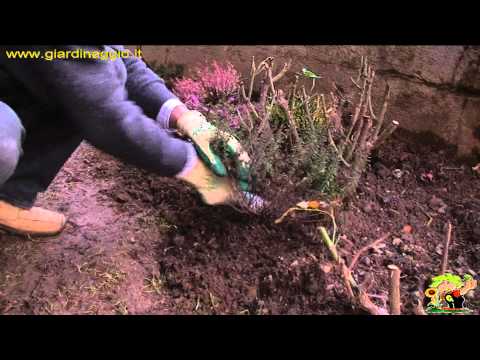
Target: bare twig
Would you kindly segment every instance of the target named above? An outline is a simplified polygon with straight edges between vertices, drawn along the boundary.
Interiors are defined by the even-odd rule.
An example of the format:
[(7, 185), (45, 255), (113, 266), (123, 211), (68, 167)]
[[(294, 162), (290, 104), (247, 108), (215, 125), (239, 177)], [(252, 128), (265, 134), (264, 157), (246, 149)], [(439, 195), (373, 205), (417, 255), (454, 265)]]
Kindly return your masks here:
[(246, 94), (245, 87), (243, 82), (241, 82), (240, 85), (240, 89), (239, 94), (242, 98), (244, 101), (248, 101), (247, 95)]
[(380, 132), (382, 129), (386, 112), (387, 110), (390, 97), (390, 87), (388, 83), (385, 88), (385, 90), (382, 108), (376, 126), (376, 130), (374, 136), (374, 141), (376, 141), (379, 136)]
[(368, 312), (372, 315), (389, 315), (386, 309), (384, 309), (376, 305), (371, 301), (369, 297), (364, 291), (360, 290), (360, 292), (358, 298), (359, 303), (362, 309), (363, 309)]
[[(362, 112), (364, 101), (366, 95), (367, 83), (368, 80), (366, 76), (365, 71), (364, 72), (362, 68), (362, 77), (364, 77), (364, 79), (361, 92), (359, 101), (352, 119), (352, 122), (347, 133), (345, 138), (340, 146), (340, 150), (343, 156), (346, 147), (349, 141), (353, 131), (356, 125), (361, 112)], [(362, 60), (363, 62), (363, 57)]]
[(446, 271), (448, 266), (448, 252), (451, 239), (452, 230), (452, 226), (450, 222), (448, 224), (448, 230), (447, 235), (445, 239), (444, 245), (442, 262), (441, 267), (441, 274), (445, 274)]
[(349, 295), (350, 299), (355, 301), (355, 294), (354, 294), (352, 286), (356, 288), (357, 290), (357, 285), (352, 276), (351, 273), (345, 265), (343, 259), (341, 261), (341, 271), (342, 277), (344, 281), (345, 286), (347, 289), (347, 294)]
[(369, 313), (373, 315), (388, 315), (388, 311), (374, 304), (371, 300), (366, 292), (358, 286), (352, 275), (351, 269), (347, 267), (343, 258), (338, 255), (335, 245), (330, 238), (324, 226), (319, 227), (323, 240), (340, 269), (341, 275), (345, 285), (349, 298), (361, 308)]
[(370, 249), (376, 246), (387, 239), (390, 235), (390, 233), (387, 233), (376, 240), (370, 244), (365, 246), (358, 251), (353, 258), (349, 267), (349, 269), (351, 272), (359, 259), (361, 255)]
[(292, 62), (292, 61), (290, 58), (289, 61), (286, 63), (284, 65), (281, 71), (276, 75), (275, 75), (272, 80), (274, 84), (275, 83), (278, 81), (287, 73), (291, 66)]
[(256, 58), (252, 57), (252, 62), (250, 84), (248, 96), (248, 101), (252, 100), (251, 99), (252, 93), (253, 91), (254, 81), (257, 74), (256, 70), (257, 71), (255, 63), (255, 59)]
[(288, 104), (288, 100), (284, 97), (284, 94), (282, 90), (279, 90), (278, 93), (278, 100), (277, 100), (279, 105), (284, 111), (286, 113), (290, 128), (293, 138), (295, 144), (299, 144), (301, 141), (300, 137), (298, 133), (294, 118), (291, 112)]
[(297, 91), (297, 87), (299, 79), (299, 76), (297, 75), (295, 75), (295, 80), (289, 99), (289, 103), (290, 103), (295, 99)]
[(364, 56), (361, 56), (361, 63), (358, 74), (356, 82), (357, 84), (360, 80), (363, 72), (364, 65), (366, 61), (364, 60), (366, 60)]
[(272, 70), (272, 68), (270, 65), (267, 69), (267, 74), (272, 94), (272, 97), (275, 97), (276, 95), (276, 93), (274, 85)]
[(337, 154), (339, 158), (346, 167), (349, 168), (351, 167), (351, 164), (350, 164), (344, 159), (336, 145), (334, 141), (329, 128), (327, 130), (328, 139), (330, 144), (333, 148)]
[(400, 123), (394, 120), (380, 133), (380, 134), (375, 142), (374, 147), (377, 148), (384, 143), (385, 140), (396, 130)]
[(375, 72), (376, 71), (372, 70), (371, 77), (371, 82), (368, 91), (367, 101), (371, 117), (374, 119), (376, 119), (376, 115), (375, 115), (373, 110), (371, 96), (372, 98), (371, 92), (372, 84), (375, 76)]
[(262, 118), (265, 116), (264, 109), (265, 111), (267, 100), (269, 86), (266, 82), (266, 80), (265, 78), (262, 82), (260, 93), (259, 104), (260, 114)]
[(390, 270), (390, 294), (389, 300), (390, 298), (390, 314), (395, 315), (401, 315), (400, 290), (400, 276), (401, 272), (399, 268), (395, 265), (389, 265), (388, 267)]
[(350, 79), (355, 86), (360, 90), (362, 90), (362, 88), (351, 76)]
[(312, 93), (315, 87), (315, 80), (317, 79), (313, 78), (312, 81), (312, 87), (310, 89), (310, 93)]

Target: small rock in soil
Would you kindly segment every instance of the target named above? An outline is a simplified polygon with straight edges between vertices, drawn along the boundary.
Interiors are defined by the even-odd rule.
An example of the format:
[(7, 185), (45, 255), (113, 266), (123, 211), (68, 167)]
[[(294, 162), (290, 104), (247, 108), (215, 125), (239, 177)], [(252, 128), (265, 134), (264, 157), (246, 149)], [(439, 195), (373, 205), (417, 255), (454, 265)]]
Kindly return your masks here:
[(403, 175), (403, 171), (400, 169), (394, 169), (392, 173), (395, 178), (400, 179)]
[(392, 242), (393, 245), (396, 246), (400, 245), (402, 241), (401, 240), (401, 239), (397, 237), (398, 238), (394, 238)]
[(429, 203), (430, 208), (433, 210), (435, 210), (440, 213), (445, 213), (447, 206), (444, 201), (440, 198), (439, 198), (434, 195), (430, 200)]
[(325, 263), (320, 265), (320, 269), (325, 273), (330, 273), (330, 272), (332, 269), (332, 265), (328, 263)]
[(180, 235), (176, 235), (173, 239), (173, 243), (177, 246), (180, 247), (184, 244), (185, 240), (185, 237)]

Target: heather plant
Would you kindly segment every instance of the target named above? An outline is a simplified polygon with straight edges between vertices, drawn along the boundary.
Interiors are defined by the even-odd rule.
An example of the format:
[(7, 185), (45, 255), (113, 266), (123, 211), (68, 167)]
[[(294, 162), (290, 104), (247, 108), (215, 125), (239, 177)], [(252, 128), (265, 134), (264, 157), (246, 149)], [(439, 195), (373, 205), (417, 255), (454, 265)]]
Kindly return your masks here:
[[(366, 57), (362, 57), (357, 79), (351, 79), (357, 94), (358, 102), (349, 101), (341, 91), (332, 92), (332, 111), (338, 118), (343, 120), (336, 123), (335, 136), (331, 136), (330, 142), (343, 166), (342, 172), (345, 179), (344, 191), (347, 198), (352, 198), (356, 192), (360, 179), (366, 168), (370, 155), (374, 149), (378, 148), (397, 128), (400, 123), (391, 119), (387, 119), (386, 114), (390, 98), (390, 86), (386, 84), (379, 114), (374, 109), (374, 102), (372, 98), (372, 89), (375, 78), (375, 70)], [(351, 115), (347, 117), (343, 115)]]
[[(324, 108), (324, 102), (320, 102), (320, 97), (316, 98), (303, 93), (296, 92), (290, 96), (290, 102), (282, 89), (277, 89), (275, 84), (286, 74), (291, 64), (287, 63), (277, 74), (273, 75), (273, 59), (269, 58), (257, 65), (253, 61), (250, 82), (250, 88), (246, 89), (243, 83), (240, 89), (241, 101), (236, 108), (239, 125), (234, 132), (252, 158), (250, 183), (253, 185), (251, 191), (256, 192), (272, 200), (284, 198), (286, 194), (293, 195), (300, 189), (322, 192), (323, 196), (332, 197), (339, 192), (336, 180), (338, 160), (329, 145), (327, 133), (328, 123)], [(261, 88), (258, 94), (258, 101), (252, 102), (253, 86), (256, 76), (262, 76)], [(228, 158), (220, 139), (215, 150)], [(220, 117), (213, 120), (219, 128), (227, 126)], [(228, 171), (236, 171), (227, 164)]]
[(222, 65), (215, 61), (209, 66), (207, 65), (196, 70), (196, 73), (198, 80), (205, 91), (205, 102), (215, 104), (224, 101), (232, 102), (238, 93), (240, 81), (240, 77), (237, 71), (232, 64), (228, 62)]
[(228, 124), (235, 129), (239, 126), (239, 118), (238, 111), (245, 114), (245, 106), (239, 102), (239, 96), (240, 76), (237, 71), (231, 63), (220, 64), (215, 61), (210, 65), (205, 65), (202, 67), (195, 69), (193, 78), (183, 78), (177, 79), (174, 83), (174, 91), (185, 104), (191, 108), (208, 114), (208, 117), (226, 119)]
[[(382, 106), (378, 118), (373, 111), (372, 88), (375, 72), (366, 59), (362, 60), (357, 80), (352, 79), (359, 98), (356, 104), (335, 86), (328, 99), (322, 94), (315, 92), (315, 80), (320, 77), (305, 76), (305, 71), (296, 75), (295, 82), (285, 91), (277, 87), (278, 81), (290, 70), (291, 62), (286, 63), (279, 71), (274, 72), (274, 59), (270, 57), (257, 64), (253, 58), (249, 80), (241, 83), (238, 74), (231, 64), (221, 65), (217, 63), (195, 70), (195, 78), (183, 78), (175, 81), (175, 93), (191, 107), (200, 110), (221, 130), (232, 132), (241, 142), (251, 157), (250, 191), (260, 194), (269, 200), (282, 199), (296, 194), (318, 196), (323, 198), (352, 197), (355, 193), (361, 175), (365, 170), (371, 151), (378, 146), (394, 131), (399, 123), (385, 119), (390, 92), (387, 85)], [(219, 137), (214, 143), (214, 150), (223, 157), (230, 173), (235, 173), (234, 161), (230, 159), (223, 140)], [(300, 79), (313, 82), (307, 91), (306, 85), (299, 85)], [(260, 88), (255, 92), (254, 83), (260, 83)]]
[(174, 82), (174, 91), (180, 98), (189, 108), (197, 110), (201, 110), (205, 106), (204, 102), (205, 96), (205, 90), (200, 82), (187, 77), (186, 79), (179, 79)]

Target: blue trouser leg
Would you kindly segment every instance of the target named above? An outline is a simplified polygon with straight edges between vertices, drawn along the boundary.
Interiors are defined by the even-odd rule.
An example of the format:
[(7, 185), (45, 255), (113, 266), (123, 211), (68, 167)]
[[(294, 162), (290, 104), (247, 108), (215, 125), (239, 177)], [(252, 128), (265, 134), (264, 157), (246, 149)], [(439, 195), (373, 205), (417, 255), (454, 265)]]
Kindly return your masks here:
[(22, 152), (21, 145), (24, 132), (23, 126), (17, 115), (7, 104), (0, 102), (0, 187), (12, 176), (16, 168)]
[(60, 169), (83, 139), (102, 150), (124, 161), (162, 176), (174, 176), (183, 170), (189, 159), (196, 155), (191, 143), (174, 137), (171, 133), (160, 127), (155, 121), (144, 114), (141, 108), (128, 97), (127, 70), (120, 60), (115, 62), (105, 61), (91, 61), (17, 62), (2, 58), (0, 53), (0, 99), (14, 109), (26, 130), (26, 135), (23, 144), (23, 153), (13, 174), (4, 170), (5, 183), (0, 186), (0, 199), (21, 207), (27, 208), (33, 206), (37, 193), (45, 191)]
[[(5, 169), (5, 177), (9, 180), (0, 181), (0, 199), (23, 208), (29, 208), (33, 206), (38, 193), (45, 191), (65, 163), (81, 142), (82, 138), (76, 129), (70, 126), (53, 115), (39, 114), (37, 121), (31, 121), (28, 117), (33, 116), (33, 112), (24, 112), (20, 110), (19, 115), (22, 119), (26, 129), (21, 157), (17, 161), (15, 169), (12, 175), (10, 163), (8, 177)], [(20, 144), (18, 135), (19, 131), (17, 125), (16, 132), (16, 143)], [(12, 135), (7, 137), (11, 139)]]

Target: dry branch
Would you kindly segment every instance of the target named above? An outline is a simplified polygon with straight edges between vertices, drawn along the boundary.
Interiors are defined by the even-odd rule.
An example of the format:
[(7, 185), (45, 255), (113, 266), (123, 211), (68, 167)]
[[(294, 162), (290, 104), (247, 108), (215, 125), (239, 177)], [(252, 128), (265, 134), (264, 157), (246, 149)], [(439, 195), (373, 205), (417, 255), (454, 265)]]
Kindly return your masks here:
[(378, 120), (376, 127), (376, 131), (374, 136), (374, 140), (376, 140), (379, 136), (380, 132), (382, 129), (386, 112), (387, 110), (390, 97), (390, 87), (387, 83), (385, 90), (382, 108)]
[(441, 274), (445, 274), (446, 271), (448, 266), (448, 252), (451, 239), (452, 230), (452, 226), (450, 222), (448, 224), (448, 229), (444, 244), (443, 255), (441, 267)]
[(363, 309), (368, 312), (372, 315), (389, 315), (386, 309), (384, 309), (374, 304), (369, 297), (364, 291), (360, 290), (360, 292), (358, 296), (358, 300), (361, 307)]
[(319, 227), (323, 239), (334, 259), (340, 268), (341, 275), (349, 297), (356, 304), (362, 309), (373, 315), (388, 315), (388, 311), (374, 304), (366, 292), (358, 286), (353, 277), (350, 268), (346, 266), (343, 258), (338, 255), (335, 244), (331, 240), (325, 228), (323, 227)]
[(282, 69), (278, 74), (273, 77), (272, 81), (275, 83), (281, 79), (287, 73), (290, 68), (292, 64), (292, 60), (291, 59), (286, 63), (285, 63)]
[(278, 98), (277, 100), (279, 105), (284, 111), (286, 113), (290, 128), (293, 139), (294, 144), (299, 144), (301, 141), (300, 137), (297, 130), (296, 124), (288, 104), (288, 100), (285, 98), (282, 90), (278, 90)]
[(374, 142), (374, 147), (377, 148), (384, 143), (385, 140), (396, 130), (399, 125), (400, 124), (396, 121), (392, 121), (380, 134), (377, 139), (375, 143)]
[(361, 255), (370, 249), (376, 246), (387, 239), (390, 235), (390, 233), (387, 233), (381, 237), (370, 244), (365, 246), (358, 251), (353, 258), (349, 267), (349, 271), (353, 271), (353, 269), (359, 259)]
[(400, 290), (400, 277), (401, 271), (397, 266), (393, 265), (389, 265), (388, 267), (390, 270), (390, 314), (395, 315), (401, 315)]

